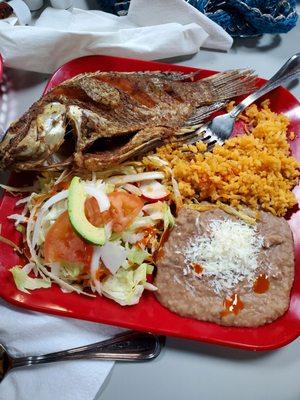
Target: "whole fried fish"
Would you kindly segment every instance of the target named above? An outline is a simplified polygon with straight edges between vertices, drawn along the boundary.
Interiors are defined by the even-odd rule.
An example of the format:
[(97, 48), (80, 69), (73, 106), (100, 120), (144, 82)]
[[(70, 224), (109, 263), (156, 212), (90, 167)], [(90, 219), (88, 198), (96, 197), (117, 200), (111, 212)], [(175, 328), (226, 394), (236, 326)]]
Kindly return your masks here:
[(199, 124), (214, 111), (223, 107), (226, 101), (233, 97), (250, 92), (254, 89), (255, 77), (250, 70), (232, 70), (224, 73), (219, 73), (207, 78), (195, 80), (200, 72), (191, 74), (152, 72), (123, 73), (119, 72), (101, 72), (81, 74), (57, 86), (35, 103), (31, 107), (21, 118), (10, 126), (0, 146), (0, 169), (20, 170), (63, 169), (68, 165), (97, 172), (111, 165), (120, 163), (142, 151), (144, 152), (179, 134), (185, 126)]

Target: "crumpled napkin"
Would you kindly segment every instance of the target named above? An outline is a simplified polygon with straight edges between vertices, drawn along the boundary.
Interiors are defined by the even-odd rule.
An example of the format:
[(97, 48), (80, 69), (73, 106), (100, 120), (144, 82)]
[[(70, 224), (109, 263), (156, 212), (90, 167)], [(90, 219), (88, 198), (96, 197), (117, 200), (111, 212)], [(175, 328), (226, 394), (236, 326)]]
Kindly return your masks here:
[[(0, 313), (1, 317), (0, 332), (0, 340), (13, 355), (39, 355), (85, 345), (104, 340), (120, 332), (122, 329), (69, 318), (61, 318), (15, 308), (0, 300)], [(77, 360), (46, 364), (13, 370), (9, 374), (0, 385), (0, 400), (93, 400), (114, 364), (110, 361), (88, 360)]]
[(119, 17), (105, 12), (74, 9), (70, 11), (47, 8), (36, 21), (34, 26), (12, 26), (4, 22), (0, 22), (0, 52), (3, 56), (6, 66), (46, 73), (52, 73), (62, 64), (77, 57), (94, 54), (111, 55), (144, 59), (149, 60), (166, 58), (196, 53), (201, 46), (224, 51), (229, 50), (232, 44), (232, 38), (220, 27), (183, 0), (132, 0), (130, 6), (128, 15)]
[(18, 18), (14, 15), (13, 15), (9, 17), (4, 20), (0, 20), (0, 28), (2, 23), (3, 24), (5, 23), (12, 26), (16, 25), (18, 22)]

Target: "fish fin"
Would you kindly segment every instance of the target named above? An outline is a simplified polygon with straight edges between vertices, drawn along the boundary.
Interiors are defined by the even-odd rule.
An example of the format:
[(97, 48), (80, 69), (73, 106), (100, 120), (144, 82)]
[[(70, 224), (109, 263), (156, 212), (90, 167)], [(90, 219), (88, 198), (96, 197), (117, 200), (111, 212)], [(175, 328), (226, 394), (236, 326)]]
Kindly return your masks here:
[(108, 72), (98, 71), (90, 73), (86, 73), (80, 74), (66, 81), (66, 84), (76, 83), (83, 78), (97, 78), (97, 76), (102, 76), (112, 75), (116, 77), (119, 76), (124, 77), (128, 76), (133, 78), (135, 77), (139, 77), (163, 79), (170, 81), (193, 81), (201, 72), (199, 69), (198, 71), (187, 73), (178, 72), (174, 71), (149, 71), (127, 72), (120, 72), (114, 71)]
[(143, 155), (162, 144), (165, 140), (174, 135), (175, 131), (173, 128), (159, 127), (147, 128), (139, 131), (125, 144), (112, 150), (106, 151), (105, 150), (98, 153), (85, 153), (87, 154), (77, 153), (75, 156), (75, 162), (79, 168), (84, 168), (90, 171), (100, 171), (112, 165), (116, 165), (129, 159)]
[(249, 69), (240, 69), (236, 70), (232, 70), (215, 74), (211, 76), (198, 81), (196, 83), (201, 91), (202, 103), (206, 100), (210, 102), (217, 101), (222, 101), (244, 94), (248, 93), (256, 89), (256, 76), (253, 70)]
[(157, 78), (173, 81), (186, 81), (190, 80), (193, 81), (201, 72), (202, 71), (197, 71), (189, 73), (172, 72), (168, 71), (167, 72), (163, 72), (157, 71), (159, 72), (147, 72), (142, 74), (146, 74), (151, 76), (152, 78), (154, 74)]
[(198, 124), (211, 115), (212, 113), (221, 109), (226, 105), (226, 101), (218, 101), (218, 102), (208, 105), (201, 106), (197, 108), (194, 114), (190, 116), (185, 125), (188, 126), (192, 126)]

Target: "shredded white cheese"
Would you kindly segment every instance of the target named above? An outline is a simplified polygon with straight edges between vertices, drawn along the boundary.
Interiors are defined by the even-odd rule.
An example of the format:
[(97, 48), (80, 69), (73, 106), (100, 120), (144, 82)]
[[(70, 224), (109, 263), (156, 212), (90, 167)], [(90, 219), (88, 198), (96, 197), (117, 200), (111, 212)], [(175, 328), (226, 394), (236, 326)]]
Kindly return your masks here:
[(204, 271), (198, 276), (203, 276), (212, 277), (210, 283), (215, 292), (219, 293), (224, 290), (229, 292), (240, 282), (246, 278), (249, 283), (253, 282), (255, 276), (255, 272), (259, 266), (258, 256), (263, 244), (263, 238), (259, 236), (255, 228), (241, 221), (234, 221), (228, 219), (212, 221), (209, 226), (210, 236), (200, 235), (191, 239), (184, 251), (185, 258), (187, 267), (184, 272), (186, 275), (188, 267), (193, 264), (200, 264)]

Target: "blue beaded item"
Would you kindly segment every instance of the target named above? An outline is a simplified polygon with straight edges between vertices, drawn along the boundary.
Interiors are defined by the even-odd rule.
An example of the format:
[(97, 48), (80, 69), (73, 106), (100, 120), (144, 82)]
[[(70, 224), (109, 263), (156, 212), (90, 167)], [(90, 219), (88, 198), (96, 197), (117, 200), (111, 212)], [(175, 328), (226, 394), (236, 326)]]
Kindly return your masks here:
[[(296, 10), (296, 0), (186, 0), (186, 1), (222, 27), (232, 36), (248, 36), (259, 35), (265, 33), (285, 33), (292, 29), (296, 24), (298, 17)], [(104, 10), (120, 15), (126, 15), (130, 4), (130, 0), (103, 0), (99, 2)]]

